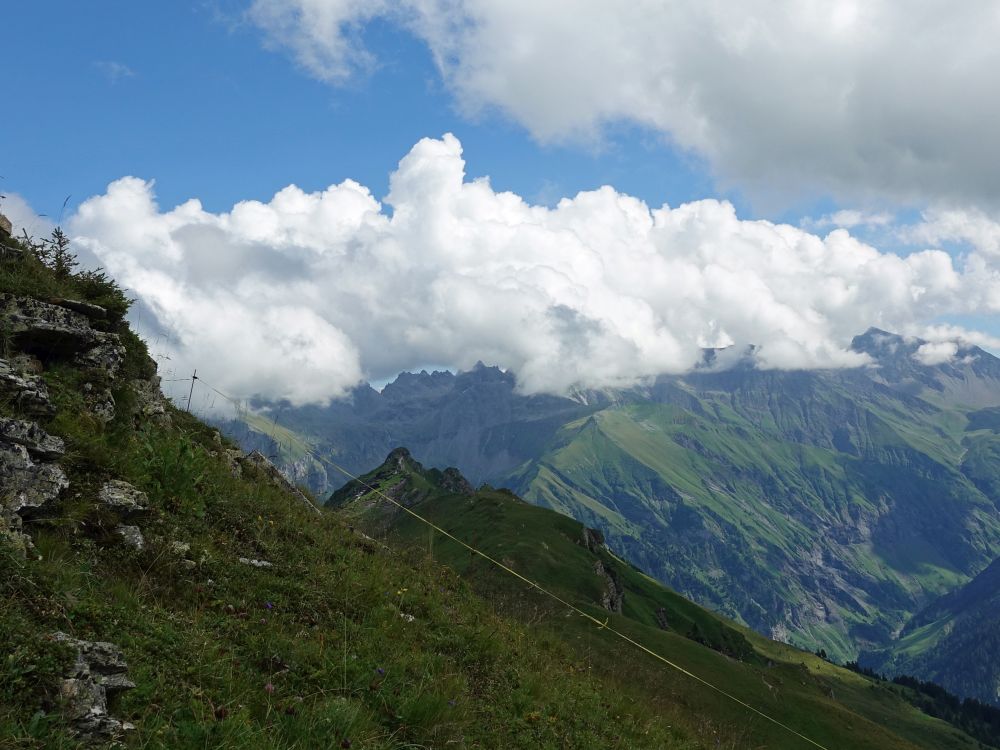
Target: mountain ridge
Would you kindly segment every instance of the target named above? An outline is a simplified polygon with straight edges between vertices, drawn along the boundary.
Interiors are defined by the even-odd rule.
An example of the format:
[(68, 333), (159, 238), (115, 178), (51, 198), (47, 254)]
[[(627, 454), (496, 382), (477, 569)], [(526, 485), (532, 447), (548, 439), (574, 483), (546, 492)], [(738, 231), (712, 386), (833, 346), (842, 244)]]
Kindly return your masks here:
[[(629, 559), (700, 601), (773, 635), (787, 635), (805, 648), (823, 648), (845, 661), (869, 647), (886, 645), (909, 618), (935, 598), (973, 578), (1000, 552), (1000, 513), (991, 447), (966, 426), (1000, 404), (1000, 361), (977, 347), (957, 346), (953, 360), (928, 367), (915, 357), (925, 342), (872, 328), (855, 338), (853, 346), (873, 357), (874, 365), (847, 370), (805, 371), (760, 370), (747, 365), (665, 377), (632, 389), (582, 391), (570, 397), (518, 394), (514, 374), (483, 366), (469, 372), (405, 374), (388, 384), (381, 394), (367, 387), (326, 408), (282, 409), (275, 420), (357, 474), (377, 464), (394, 444), (406, 444), (420, 461), (432, 466), (457, 466), (474, 482), (508, 486), (534, 503), (557, 509), (603, 531)], [(281, 447), (262, 434), (231, 423), (227, 429), (246, 445), (259, 445), (280, 456)], [(322, 478), (313, 486), (326, 493), (334, 483)], [(306, 470), (296, 474), (299, 480), (316, 479)]]

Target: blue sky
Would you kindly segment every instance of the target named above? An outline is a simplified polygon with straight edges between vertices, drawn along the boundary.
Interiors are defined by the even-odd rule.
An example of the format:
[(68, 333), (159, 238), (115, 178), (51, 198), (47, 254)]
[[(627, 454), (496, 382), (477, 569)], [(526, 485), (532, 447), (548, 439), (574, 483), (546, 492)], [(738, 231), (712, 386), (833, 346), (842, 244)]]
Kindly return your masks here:
[[(561, 392), (575, 385), (616, 385), (691, 366), (703, 345), (756, 344), (762, 367), (856, 366), (849, 339), (870, 324), (934, 340), (933, 358), (950, 356), (943, 340), (958, 337), (1000, 351), (1000, 185), (994, 166), (1000, 159), (999, 16), (980, 3), (831, 0), (806, 6), (793, 0), (679, 0), (646, 6), (581, 0), (535, 3), (505, 0), (210, 0), (187, 3), (34, 1), (4, 9), (7, 115), (0, 119), (0, 192), (71, 228), (83, 257), (106, 267), (136, 296), (147, 333), (165, 341), (182, 370), (217, 358), (215, 380), (233, 392), (306, 401), (333, 397), (359, 379), (381, 380), (430, 363), (460, 369), (480, 360), (509, 367), (530, 390)], [(379, 207), (342, 181), (350, 177), (382, 201), (395, 173), (394, 205)], [(286, 359), (273, 363), (261, 355), (279, 341)], [(788, 223), (792, 228), (757, 225), (755, 218)], [(488, 175), (490, 191), (468, 183)]]
[[(656, 205), (720, 195), (699, 157), (669, 149), (662, 135), (629, 125), (617, 125), (601, 144), (539, 145), (524, 128), (503, 117), (460, 117), (424, 45), (399, 27), (377, 21), (363, 31), (365, 43), (380, 61), (376, 70), (336, 88), (307, 77), (286, 55), (265, 48), (259, 31), (242, 19), (242, 3), (55, 2), (42, 0), (5, 7), (5, 26), (19, 30), (5, 39), (6, 57), (14, 72), (3, 80), (6, 97), (18, 115), (0, 120), (0, 142), (7, 143), (2, 160), (3, 189), (20, 193), (38, 211), (56, 217), (67, 195), (72, 195), (70, 207), (126, 174), (156, 180), (160, 202), (167, 207), (197, 195), (209, 210), (225, 210), (241, 199), (266, 199), (290, 182), (312, 191), (351, 177), (370, 187), (378, 198), (385, 194), (389, 172), (419, 138), (453, 132), (463, 141), (471, 177), (488, 175), (497, 190), (512, 190), (532, 200), (547, 203), (607, 183)], [(733, 190), (725, 193), (750, 211)]]

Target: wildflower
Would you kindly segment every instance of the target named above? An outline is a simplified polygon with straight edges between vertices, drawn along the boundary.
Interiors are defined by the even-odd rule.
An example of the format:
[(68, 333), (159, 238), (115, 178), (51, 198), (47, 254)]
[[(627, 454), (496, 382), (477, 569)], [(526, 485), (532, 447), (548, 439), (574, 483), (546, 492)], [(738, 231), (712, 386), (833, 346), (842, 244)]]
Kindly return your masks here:
[(341, 748), (347, 749), (352, 747), (352, 743), (349, 739), (345, 738), (346, 739), (343, 739), (340, 745)]
[(451, 699), (447, 702), (450, 707), (454, 707), (457, 705), (457, 701), (455, 699)]
[(269, 601), (264, 603), (264, 607), (269, 610), (273, 609), (273, 603)]
[(269, 694), (273, 694), (275, 689), (272, 683), (268, 682), (264, 687), (265, 692)]
[(380, 676), (384, 676), (385, 674), (385, 669), (381, 667), (377, 667), (376, 671)]

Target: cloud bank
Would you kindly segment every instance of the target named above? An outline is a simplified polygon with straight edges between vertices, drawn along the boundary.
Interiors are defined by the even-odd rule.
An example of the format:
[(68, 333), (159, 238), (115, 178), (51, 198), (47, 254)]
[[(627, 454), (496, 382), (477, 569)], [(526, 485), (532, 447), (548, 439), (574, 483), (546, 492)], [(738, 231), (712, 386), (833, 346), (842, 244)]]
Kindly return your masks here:
[(523, 125), (541, 141), (599, 137), (604, 125), (625, 120), (660, 132), (676, 145), (705, 157), (722, 179), (749, 190), (799, 197), (802, 190), (834, 194), (850, 203), (876, 198), (907, 202), (1000, 207), (1000, 186), (994, 166), (1000, 161), (1000, 44), (1000, 7), (992, 0), (823, 0), (690, 0), (614, 2), (595, 0), (254, 0), (249, 13), (271, 44), (288, 49), (304, 68), (320, 79), (337, 83), (377, 63), (360, 33), (374, 18), (401, 25), (425, 42), (461, 108), (470, 114), (496, 108)]
[(392, 175), (385, 207), (362, 185), (349, 180), (312, 194), (289, 185), (266, 203), (246, 200), (225, 213), (207, 213), (196, 199), (165, 211), (156, 204), (153, 183), (128, 176), (82, 204), (70, 224), (77, 246), (90, 253), (139, 299), (140, 325), (181, 374), (196, 367), (209, 381), (241, 398), (257, 394), (304, 403), (336, 397), (365, 377), (375, 380), (429, 364), (468, 368), (479, 360), (512, 368), (524, 392), (565, 392), (573, 387), (625, 386), (657, 374), (685, 371), (701, 359), (701, 346), (758, 344), (758, 365), (773, 368), (845, 367), (863, 364), (864, 358), (848, 349), (851, 337), (871, 326), (912, 333), (941, 314), (1000, 310), (1000, 276), (987, 257), (973, 252), (960, 263), (943, 251), (927, 250), (903, 257), (880, 252), (838, 228), (823, 238), (793, 226), (739, 220), (731, 204), (713, 199), (658, 209), (607, 187), (563, 199), (553, 208), (531, 204), (515, 194), (493, 191), (487, 179), (467, 180), (460, 142), (447, 135), (417, 143)]

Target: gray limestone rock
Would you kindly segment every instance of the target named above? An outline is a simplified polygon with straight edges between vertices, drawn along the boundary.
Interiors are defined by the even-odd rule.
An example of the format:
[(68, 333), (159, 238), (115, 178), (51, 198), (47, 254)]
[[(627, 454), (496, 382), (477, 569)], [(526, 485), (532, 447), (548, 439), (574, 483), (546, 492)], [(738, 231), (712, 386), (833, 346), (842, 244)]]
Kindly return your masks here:
[(68, 486), (66, 475), (58, 465), (49, 461), (62, 455), (64, 445), (60, 439), (49, 435), (35, 423), (10, 419), (0, 419), (0, 536), (6, 538), (23, 554), (32, 548), (30, 538), (22, 532), (23, 519), (37, 513), (57, 499), (60, 492)]
[(24, 372), (13, 363), (4, 359), (0, 359), (0, 398), (10, 403), (22, 413), (32, 416), (51, 416), (54, 412), (54, 407), (51, 403), (47, 387), (43, 380), (35, 375)]
[(603, 533), (599, 530), (586, 527), (582, 528), (582, 545), (591, 552), (596, 552), (605, 546), (605, 538)]
[(59, 686), (63, 710), (71, 721), (74, 731), (86, 741), (106, 742), (115, 740), (134, 726), (108, 715), (108, 700), (122, 691), (134, 688), (135, 684), (127, 677), (127, 666), (122, 651), (112, 643), (81, 640), (60, 632), (52, 634), (52, 639), (67, 645), (77, 652), (74, 662)]
[(128, 519), (143, 515), (149, 510), (147, 495), (127, 482), (120, 480), (111, 480), (104, 484), (98, 494), (98, 503), (102, 505), (109, 510), (118, 514), (121, 518)]
[(0, 443), (21, 445), (25, 447), (32, 459), (48, 461), (56, 460), (64, 454), (65, 446), (62, 439), (50, 435), (40, 428), (38, 424), (34, 422), (0, 417)]
[(7, 332), (22, 350), (38, 355), (44, 360), (48, 358), (74, 359), (81, 366), (102, 372), (111, 378), (115, 377), (124, 359), (125, 350), (117, 335), (96, 330), (91, 326), (91, 319), (101, 308), (85, 303), (69, 301), (72, 308), (65, 306), (66, 300), (60, 300), (60, 304), (52, 304), (28, 297), (0, 294), (0, 320)]
[(22, 349), (47, 356), (70, 356), (89, 349), (98, 342), (97, 332), (91, 328), (88, 318), (74, 311), (27, 297), (19, 297), (8, 294), (0, 294), (0, 317), (8, 333), (20, 344)]
[(51, 303), (65, 308), (81, 314), (92, 320), (106, 320), (108, 316), (107, 310), (99, 305), (83, 301), (70, 299), (57, 298), (51, 300)]
[(75, 361), (83, 367), (105, 373), (110, 378), (114, 378), (124, 360), (125, 349), (117, 335), (98, 331), (94, 331), (93, 343), (76, 356)]
[(160, 379), (157, 375), (149, 379), (136, 379), (131, 382), (131, 388), (136, 397), (136, 410), (137, 414), (147, 419), (162, 420), (167, 418), (168, 402), (161, 392), (160, 385)]

